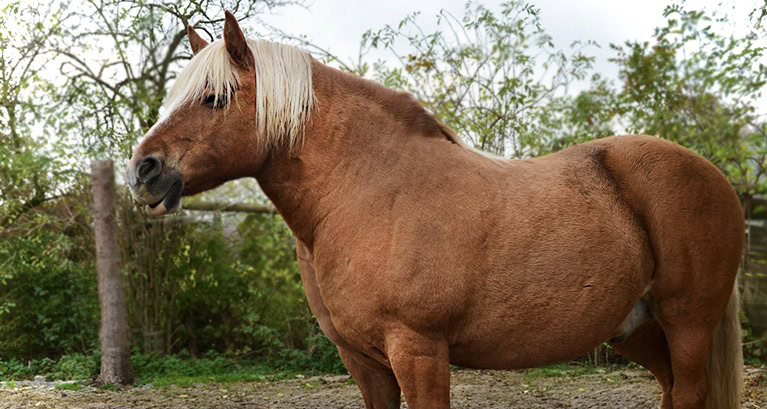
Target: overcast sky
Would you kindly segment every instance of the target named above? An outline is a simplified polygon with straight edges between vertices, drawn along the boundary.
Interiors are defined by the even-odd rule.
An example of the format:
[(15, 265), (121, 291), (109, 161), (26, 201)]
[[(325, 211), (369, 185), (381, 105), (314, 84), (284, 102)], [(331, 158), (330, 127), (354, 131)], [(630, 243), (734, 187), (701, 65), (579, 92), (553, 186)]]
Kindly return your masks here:
[[(296, 8), (279, 9), (276, 16), (265, 16), (264, 21), (292, 34), (302, 34), (339, 56), (353, 57), (357, 55), (361, 36), (367, 30), (380, 28), (387, 24), (395, 25), (410, 12), (420, 11), (419, 23), (429, 31), (436, 27), (436, 16), (442, 8), (459, 18), (463, 15), (465, 0), (314, 0), (308, 9)], [(600, 44), (601, 49), (591, 49), (590, 54), (597, 57), (595, 70), (613, 79), (618, 74), (615, 66), (606, 60), (615, 55), (608, 47), (610, 43), (622, 43), (628, 40), (651, 40), (654, 28), (664, 25), (663, 10), (670, 0), (646, 0), (640, 1), (618, 0), (539, 0), (531, 2), (540, 8), (542, 21), (545, 29), (553, 38), (558, 48), (566, 49), (574, 40), (594, 40)], [(748, 27), (748, 13), (762, 0), (733, 0), (724, 10), (730, 15), (732, 20), (745, 32)], [(720, 0), (691, 0), (686, 2), (688, 8), (716, 7)], [(497, 11), (502, 1), (496, 0), (478, 1)]]

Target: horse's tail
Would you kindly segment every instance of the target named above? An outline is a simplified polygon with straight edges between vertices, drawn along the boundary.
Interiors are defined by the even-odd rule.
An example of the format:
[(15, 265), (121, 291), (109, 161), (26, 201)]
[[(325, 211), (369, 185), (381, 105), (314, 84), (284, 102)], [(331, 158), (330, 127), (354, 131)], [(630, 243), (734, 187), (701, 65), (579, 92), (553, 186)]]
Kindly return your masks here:
[(723, 317), (714, 330), (708, 365), (708, 391), (706, 400), (705, 409), (736, 409), (740, 407), (743, 383), (742, 379), (743, 363), (741, 329), (739, 316), (740, 306), (738, 286), (736, 281)]

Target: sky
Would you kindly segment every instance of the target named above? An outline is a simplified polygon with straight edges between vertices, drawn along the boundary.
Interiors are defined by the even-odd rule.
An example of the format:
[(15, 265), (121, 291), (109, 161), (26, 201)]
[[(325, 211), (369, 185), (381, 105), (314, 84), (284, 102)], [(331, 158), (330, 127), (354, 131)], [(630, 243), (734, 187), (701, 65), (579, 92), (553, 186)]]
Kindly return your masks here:
[[(415, 11), (422, 12), (418, 19), (427, 32), (436, 28), (436, 16), (443, 8), (459, 18), (463, 15), (465, 0), (389, 0), (385, 1), (357, 0), (313, 0), (307, 9), (296, 7), (279, 9), (274, 15), (262, 17), (265, 22), (293, 35), (305, 35), (315, 43), (339, 56), (357, 57), (361, 36), (366, 30), (380, 28), (387, 24), (395, 25), (408, 14)], [(588, 50), (590, 54), (596, 57), (595, 70), (610, 78), (617, 78), (617, 68), (607, 60), (615, 54), (609, 47), (610, 42), (621, 44), (628, 40), (650, 40), (656, 27), (664, 25), (663, 10), (670, 0), (646, 0), (640, 1), (618, 0), (531, 0), (541, 11), (541, 18), (544, 29), (552, 36), (557, 48), (566, 49), (573, 41), (595, 40), (601, 47)], [(761, 0), (733, 0), (724, 10), (729, 12), (740, 31), (745, 32), (748, 27), (748, 14)], [(687, 8), (699, 9), (705, 6), (717, 8), (718, 0), (687, 0)], [(502, 0), (485, 0), (478, 2), (494, 10), (499, 10)]]

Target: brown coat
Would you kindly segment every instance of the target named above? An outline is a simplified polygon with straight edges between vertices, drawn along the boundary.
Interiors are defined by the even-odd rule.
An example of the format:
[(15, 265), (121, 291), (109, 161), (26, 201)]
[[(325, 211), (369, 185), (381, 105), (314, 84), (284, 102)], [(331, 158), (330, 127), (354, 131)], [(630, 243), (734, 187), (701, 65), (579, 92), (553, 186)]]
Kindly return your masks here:
[[(478, 368), (524, 368), (572, 359), (616, 335), (613, 348), (652, 370), (664, 391), (663, 409), (736, 408), (739, 394), (740, 342), (734, 282), (743, 249), (744, 224), (739, 200), (726, 178), (709, 162), (687, 149), (651, 136), (613, 137), (587, 143), (541, 158), (511, 161), (490, 158), (463, 145), (455, 135), (409, 96), (314, 62), (311, 67), (315, 109), (305, 128), (300, 149), (265, 149), (248, 133), (259, 113), (247, 105), (221, 114), (196, 104), (180, 107), (136, 149), (129, 176), (137, 198), (162, 213), (179, 207), (169, 198), (175, 186), (186, 196), (237, 177), (254, 176), (297, 237), (299, 265), (310, 305), (326, 335), (338, 346), (342, 359), (359, 385), (368, 408), (399, 407), (401, 389), (412, 408), (436, 408), (449, 406), (449, 363)], [(241, 78), (238, 101), (257, 99), (251, 54), (229, 52)], [(227, 17), (226, 49), (240, 50), (244, 37), (232, 18)]]

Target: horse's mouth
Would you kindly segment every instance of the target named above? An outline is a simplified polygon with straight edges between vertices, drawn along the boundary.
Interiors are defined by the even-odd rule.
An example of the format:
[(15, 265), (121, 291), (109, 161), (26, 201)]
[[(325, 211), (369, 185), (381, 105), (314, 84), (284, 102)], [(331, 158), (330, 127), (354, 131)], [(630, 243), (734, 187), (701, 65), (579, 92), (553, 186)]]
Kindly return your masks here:
[(148, 204), (147, 207), (151, 208), (149, 209), (153, 209), (155, 208), (162, 203), (165, 197), (164, 197), (157, 202), (153, 204)]
[(146, 209), (147, 213), (152, 216), (159, 216), (174, 213), (181, 209), (181, 193), (183, 189), (183, 181), (177, 180), (160, 200), (152, 204), (147, 204)]

